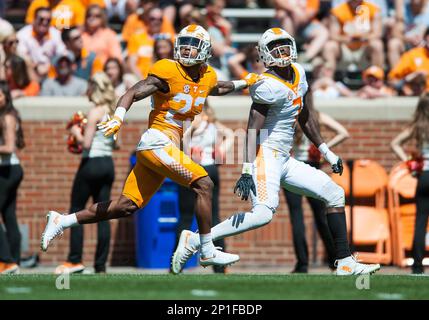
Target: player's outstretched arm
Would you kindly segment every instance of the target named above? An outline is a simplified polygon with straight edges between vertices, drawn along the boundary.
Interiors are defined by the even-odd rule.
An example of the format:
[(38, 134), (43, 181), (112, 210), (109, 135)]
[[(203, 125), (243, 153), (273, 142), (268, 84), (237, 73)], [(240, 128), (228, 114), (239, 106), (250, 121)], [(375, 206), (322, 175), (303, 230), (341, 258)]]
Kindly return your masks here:
[(235, 91), (245, 89), (251, 86), (262, 79), (262, 76), (254, 73), (249, 73), (243, 80), (223, 81), (218, 81), (216, 86), (211, 90), (210, 95), (214, 96), (218, 96), (225, 95), (233, 91)]
[(143, 80), (138, 82), (133, 86), (129, 89), (126, 92), (118, 101), (115, 111), (114, 115), (110, 120), (110, 116), (108, 121), (99, 123), (97, 128), (102, 131), (105, 136), (116, 135), (120, 128), (124, 120), (125, 114), (130, 108), (133, 102), (141, 100), (145, 98), (159, 90), (163, 92), (168, 92), (169, 88), (167, 83), (165, 81), (154, 76), (149, 76)]
[(315, 115), (313, 104), (313, 100), (311, 91), (309, 90), (306, 94), (304, 98), (304, 107), (300, 113), (298, 117), (298, 121), (304, 133), (312, 142), (319, 150), (324, 157), (331, 165), (333, 172), (336, 173), (342, 174), (343, 170), (342, 160), (337, 155), (332, 152), (324, 141), (320, 133), (320, 129), (319, 124)]
[(256, 188), (253, 179), (253, 163), (256, 157), (256, 137), (259, 136), (261, 130), (264, 124), (266, 116), (268, 112), (268, 105), (253, 103), (251, 107), (249, 117), (245, 142), (244, 159), (242, 173), (233, 191), (243, 200), (248, 200), (251, 190), (256, 197)]

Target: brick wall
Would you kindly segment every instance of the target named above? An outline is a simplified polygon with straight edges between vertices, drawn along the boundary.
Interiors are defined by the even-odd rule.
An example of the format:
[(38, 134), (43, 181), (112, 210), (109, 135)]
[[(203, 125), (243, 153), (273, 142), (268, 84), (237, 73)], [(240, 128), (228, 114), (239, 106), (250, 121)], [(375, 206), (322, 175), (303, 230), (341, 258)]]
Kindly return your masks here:
[[(44, 225), (44, 217), (48, 209), (67, 212), (70, 201), (70, 190), (80, 158), (67, 152), (65, 142), (66, 138), (65, 121), (34, 121), (24, 120), (24, 128), (27, 146), (20, 154), (25, 174), (23, 182), (19, 190), (18, 207), (18, 217), (20, 224), (29, 224), (30, 236), (30, 251), (34, 252), (39, 251), (39, 241)], [(252, 266), (267, 266), (292, 264), (295, 260), (293, 250), (289, 217), (283, 195), (281, 199), (277, 214), (271, 223), (263, 228), (227, 239), (228, 251), (241, 253), (241, 267)], [(379, 161), (388, 171), (396, 161), (390, 149), (390, 141), (404, 126), (405, 120), (389, 121), (376, 121), (372, 120), (358, 121), (349, 120), (341, 121), (348, 129), (351, 135), (350, 139), (334, 150), (345, 159), (366, 157)], [(111, 265), (134, 265), (134, 231), (133, 218), (112, 221), (111, 251), (109, 261)], [(129, 169), (128, 158), (138, 140), (146, 122), (140, 121), (131, 121), (121, 131), (121, 149), (114, 154), (116, 180), (114, 184), (113, 193), (115, 199), (119, 194)], [(241, 165), (226, 165), (221, 167), (221, 179), (220, 209), (222, 220), (235, 212), (248, 209), (250, 204), (240, 201), (232, 192), (236, 180), (240, 175)], [(56, 242), (47, 253), (41, 254), (41, 262), (45, 264), (54, 264), (64, 261), (67, 255), (69, 232), (65, 232), (61, 240)], [(96, 242), (96, 225), (85, 226), (85, 238), (84, 263), (92, 265)], [(310, 254), (313, 258), (313, 230), (311, 212), (305, 202), (305, 221)], [(224, 121), (224, 123), (233, 129), (245, 127), (245, 120)], [(318, 238), (317, 255), (317, 262), (321, 261), (323, 249)], [(323, 129), (323, 136), (330, 138), (330, 133)]]

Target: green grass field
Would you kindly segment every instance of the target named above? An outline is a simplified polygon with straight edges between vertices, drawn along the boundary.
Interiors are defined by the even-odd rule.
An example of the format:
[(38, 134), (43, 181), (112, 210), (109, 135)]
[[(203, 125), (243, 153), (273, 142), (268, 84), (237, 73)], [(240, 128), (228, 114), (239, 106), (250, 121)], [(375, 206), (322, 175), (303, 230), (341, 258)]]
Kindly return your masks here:
[(246, 274), (216, 275), (212, 274), (202, 275), (149, 275), (109, 274), (107, 275), (71, 275), (69, 283), (71, 288), (67, 290), (57, 290), (56, 285), (56, 277), (52, 275), (24, 275), (0, 276), (0, 299), (139, 299), (153, 299), (157, 300), (178, 299), (249, 299), (271, 300), (302, 299), (429, 299), (429, 277), (419, 276), (391, 275), (374, 275), (370, 277), (369, 290), (357, 290), (356, 285), (356, 277), (338, 277), (330, 275), (260, 275)]

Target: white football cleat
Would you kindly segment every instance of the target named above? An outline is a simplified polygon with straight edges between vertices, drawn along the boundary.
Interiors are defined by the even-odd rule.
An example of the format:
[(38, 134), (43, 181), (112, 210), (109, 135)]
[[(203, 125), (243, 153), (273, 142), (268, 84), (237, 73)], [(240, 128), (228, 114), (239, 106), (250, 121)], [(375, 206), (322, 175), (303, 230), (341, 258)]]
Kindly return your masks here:
[(58, 236), (63, 234), (63, 228), (60, 222), (63, 217), (64, 216), (59, 213), (54, 211), (50, 211), (47, 215), (47, 224), (41, 238), (41, 248), (43, 251), (47, 251), (49, 245), (52, 240)]
[(171, 265), (171, 272), (174, 274), (179, 274), (188, 260), (198, 251), (199, 247), (199, 242), (192, 241), (192, 237), (196, 234), (191, 231), (187, 230), (183, 230), (181, 234), (177, 248), (173, 255)]
[(212, 257), (204, 258), (206, 257), (200, 257), (200, 265), (204, 267), (217, 265), (215, 266), (228, 266), (240, 260), (239, 256), (235, 254), (231, 254), (220, 251), (221, 247), (216, 247), (216, 249)]
[(380, 264), (367, 264), (359, 263), (354, 256), (350, 256), (336, 261), (337, 266), (336, 275), (342, 276), (345, 275), (355, 275), (370, 274), (374, 273), (380, 269)]

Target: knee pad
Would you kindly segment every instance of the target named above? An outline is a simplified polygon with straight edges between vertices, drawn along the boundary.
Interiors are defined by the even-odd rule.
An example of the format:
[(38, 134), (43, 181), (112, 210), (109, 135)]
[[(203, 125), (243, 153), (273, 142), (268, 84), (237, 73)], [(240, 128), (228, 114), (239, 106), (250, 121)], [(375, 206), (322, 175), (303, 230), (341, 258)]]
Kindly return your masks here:
[(322, 197), (326, 204), (328, 208), (339, 207), (344, 207), (345, 205), (345, 194), (343, 188), (341, 187), (331, 180), (329, 182), (324, 185), (322, 189), (323, 189)]
[(257, 205), (253, 208), (252, 212), (256, 223), (261, 226), (267, 224), (272, 220), (273, 216), (273, 210), (268, 207), (265, 205)]

